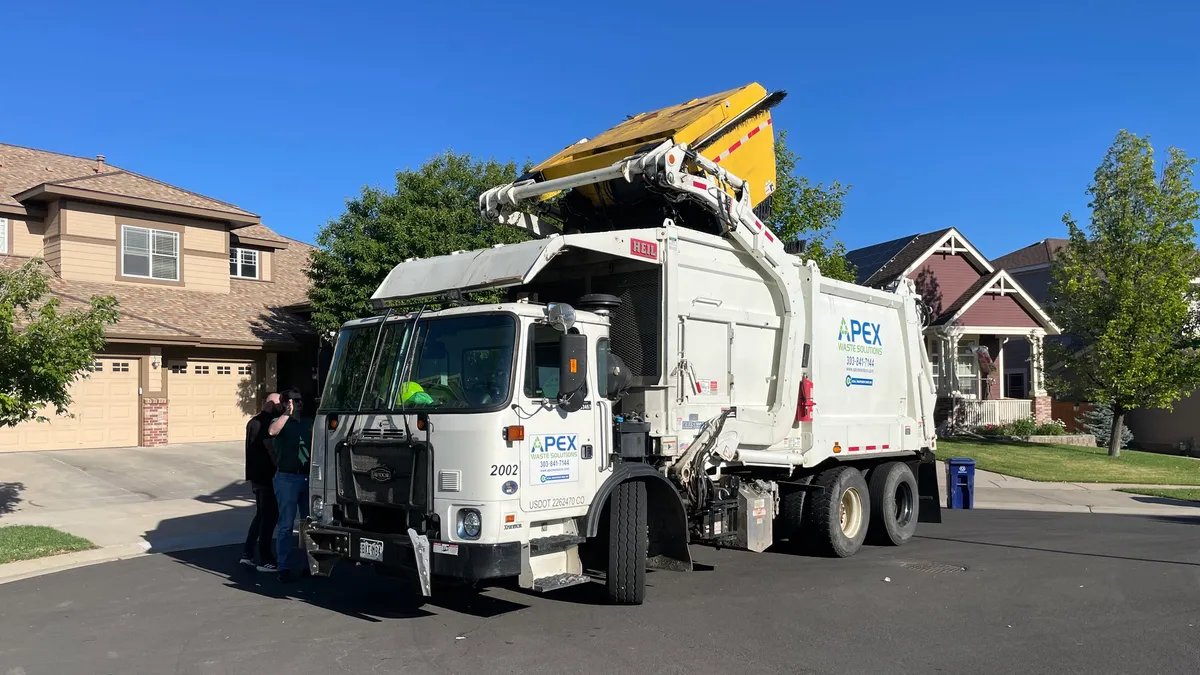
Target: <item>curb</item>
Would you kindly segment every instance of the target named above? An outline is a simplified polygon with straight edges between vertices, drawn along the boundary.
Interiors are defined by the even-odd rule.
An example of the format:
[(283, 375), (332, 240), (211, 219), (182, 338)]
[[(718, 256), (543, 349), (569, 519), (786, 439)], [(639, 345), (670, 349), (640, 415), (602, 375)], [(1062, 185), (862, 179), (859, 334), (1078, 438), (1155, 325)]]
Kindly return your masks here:
[(152, 543), (144, 540), (134, 543), (109, 546), (91, 550), (50, 556), (31, 560), (19, 561), (0, 565), (0, 585), (45, 575), (98, 564), (135, 558), (148, 555), (195, 549), (218, 547), (242, 543), (246, 535), (244, 530), (202, 534), (188, 537), (179, 537)]

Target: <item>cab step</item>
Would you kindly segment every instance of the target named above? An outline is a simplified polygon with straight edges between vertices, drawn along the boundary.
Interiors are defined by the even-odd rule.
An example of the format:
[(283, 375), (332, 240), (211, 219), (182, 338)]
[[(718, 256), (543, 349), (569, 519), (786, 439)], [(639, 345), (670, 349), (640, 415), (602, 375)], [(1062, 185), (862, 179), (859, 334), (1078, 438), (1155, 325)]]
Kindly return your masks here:
[(541, 593), (548, 592), (582, 584), (590, 583), (593, 579), (586, 575), (578, 574), (564, 573), (534, 580), (532, 590)]
[(573, 534), (562, 534), (545, 537), (532, 539), (529, 542), (529, 556), (535, 556), (544, 555), (570, 549), (572, 547), (585, 542), (587, 538)]

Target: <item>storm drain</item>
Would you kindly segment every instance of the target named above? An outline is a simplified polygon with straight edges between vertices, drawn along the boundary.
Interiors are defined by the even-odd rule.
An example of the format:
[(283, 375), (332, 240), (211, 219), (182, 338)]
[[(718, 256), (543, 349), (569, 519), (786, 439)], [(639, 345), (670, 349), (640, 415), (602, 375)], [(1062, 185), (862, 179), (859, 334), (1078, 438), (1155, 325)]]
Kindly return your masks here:
[(957, 565), (928, 562), (904, 562), (901, 566), (909, 570), (938, 574), (956, 573), (965, 571), (967, 568)]

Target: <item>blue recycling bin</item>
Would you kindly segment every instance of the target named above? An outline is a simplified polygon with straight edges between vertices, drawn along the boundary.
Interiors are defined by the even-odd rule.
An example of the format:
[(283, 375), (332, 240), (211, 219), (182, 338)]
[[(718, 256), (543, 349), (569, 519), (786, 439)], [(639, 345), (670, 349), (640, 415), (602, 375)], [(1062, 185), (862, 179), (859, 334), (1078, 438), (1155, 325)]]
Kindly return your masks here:
[(947, 509), (973, 509), (974, 499), (974, 493), (975, 461), (968, 458), (949, 458), (945, 463), (947, 475)]

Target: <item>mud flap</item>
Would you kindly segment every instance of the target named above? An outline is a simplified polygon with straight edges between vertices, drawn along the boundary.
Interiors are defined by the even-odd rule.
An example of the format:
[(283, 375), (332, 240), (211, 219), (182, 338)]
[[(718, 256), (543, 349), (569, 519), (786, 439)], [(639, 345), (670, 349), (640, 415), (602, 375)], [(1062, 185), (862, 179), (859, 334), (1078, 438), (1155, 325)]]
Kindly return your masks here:
[(428, 539), (425, 535), (418, 535), (414, 529), (409, 528), (407, 532), (412, 544), (422, 595), (426, 597), (431, 597), (431, 576), (430, 547)]
[(931, 459), (930, 461), (923, 461), (918, 464), (917, 478), (918, 484), (919, 504), (918, 523), (941, 523), (941, 504), (936, 462)]

